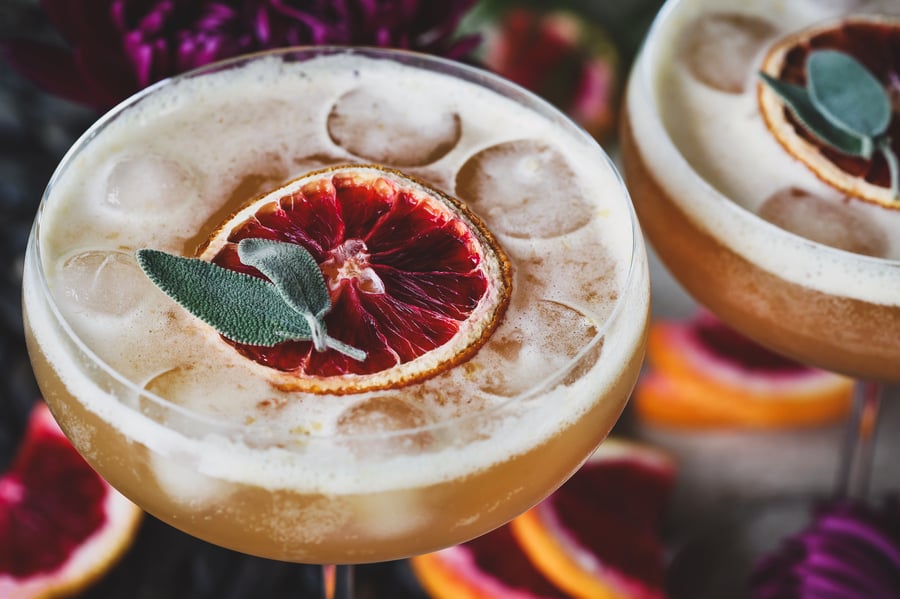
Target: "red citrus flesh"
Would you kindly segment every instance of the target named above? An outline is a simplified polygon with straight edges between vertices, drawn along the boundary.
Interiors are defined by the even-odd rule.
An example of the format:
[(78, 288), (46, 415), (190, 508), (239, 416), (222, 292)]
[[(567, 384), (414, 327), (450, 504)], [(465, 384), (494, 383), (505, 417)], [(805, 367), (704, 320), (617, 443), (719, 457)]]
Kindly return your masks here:
[(532, 562), (553, 582), (572, 596), (596, 599), (662, 599), (665, 573), (664, 548), (661, 533), (664, 511), (674, 487), (676, 466), (668, 455), (652, 447), (633, 442), (608, 439), (578, 472), (548, 499), (512, 522), (512, 530)]
[(44, 404), (40, 401), (33, 411), (25, 439), (10, 469), (0, 477), (0, 597), (11, 598), (52, 597), (70, 593), (85, 586), (98, 577), (118, 558), (131, 541), (142, 512), (105, 482), (82, 458), (63, 435)]
[[(891, 98), (894, 110), (887, 132), (892, 150), (900, 155), (900, 119), (897, 115), (900, 104), (900, 20), (875, 17), (856, 17), (831, 24), (815, 27), (792, 35), (775, 44), (763, 63), (762, 70), (778, 79), (801, 86), (806, 86), (806, 63), (810, 52), (827, 49), (842, 51), (856, 58), (886, 87)], [(891, 208), (900, 209), (900, 203), (895, 202), (890, 187), (891, 181), (889, 167), (881, 152), (875, 152), (870, 159), (849, 156), (826, 146), (802, 126), (766, 86), (759, 87), (761, 110), (769, 128), (786, 150), (799, 159), (827, 183), (853, 196)]]
[(422, 586), (436, 599), (547, 599), (566, 598), (566, 594), (551, 583), (539, 572), (522, 551), (508, 526), (504, 526), (466, 543), (442, 551), (413, 558), (411, 564)]
[(633, 405), (637, 413), (646, 421), (665, 426), (692, 427), (778, 428), (820, 425), (841, 419), (849, 412), (853, 382), (846, 377), (803, 365), (773, 353), (735, 331), (709, 313), (702, 312), (689, 321), (657, 321), (651, 326), (647, 354), (649, 370), (636, 387)]
[(361, 362), (332, 350), (317, 352), (309, 341), (285, 342), (269, 348), (232, 343), (241, 354), (281, 374), (275, 381), (286, 388), (342, 393), (393, 387), (429, 377), (471, 356), (494, 330), (509, 301), (510, 264), (492, 235), (475, 215), (456, 200), (396, 172), (376, 166), (344, 166), (310, 173), (252, 202), (223, 224), (202, 251), (201, 257), (229, 269), (262, 277), (260, 272), (239, 262), (236, 247), (240, 239), (256, 237), (294, 243), (305, 247), (318, 262), (331, 293), (332, 311), (324, 318), (329, 335), (368, 353)]

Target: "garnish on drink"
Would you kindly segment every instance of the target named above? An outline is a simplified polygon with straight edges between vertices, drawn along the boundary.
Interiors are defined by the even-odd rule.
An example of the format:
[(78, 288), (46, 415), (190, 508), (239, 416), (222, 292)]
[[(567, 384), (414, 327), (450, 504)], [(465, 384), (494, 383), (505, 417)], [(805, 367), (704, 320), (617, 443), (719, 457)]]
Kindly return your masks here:
[(44, 403), (40, 401), (33, 406), (24, 439), (10, 468), (0, 476), (0, 597), (54, 597), (69, 596), (88, 586), (104, 574), (130, 546), (144, 512), (115, 490), (89, 466), (65, 437)]
[(399, 173), (374, 166), (346, 166), (308, 174), (253, 201), (223, 223), (204, 246), (198, 258), (183, 258), (144, 248), (137, 253), (142, 268), (160, 288), (217, 331), (243, 355), (271, 370), (271, 377), (281, 388), (343, 393), (394, 387), (434, 375), (474, 354), (496, 327), (509, 301), (510, 271), (508, 260), (487, 228), (462, 204)]
[(759, 99), (762, 114), (770, 130), (787, 151), (806, 165), (822, 180), (853, 197), (893, 208), (900, 208), (900, 167), (897, 156), (900, 151), (900, 119), (895, 118), (900, 77), (896, 65), (900, 50), (895, 33), (900, 29), (900, 21), (856, 18), (833, 25), (805, 30), (786, 38), (774, 46), (763, 62), (760, 75), (765, 84), (760, 86)]

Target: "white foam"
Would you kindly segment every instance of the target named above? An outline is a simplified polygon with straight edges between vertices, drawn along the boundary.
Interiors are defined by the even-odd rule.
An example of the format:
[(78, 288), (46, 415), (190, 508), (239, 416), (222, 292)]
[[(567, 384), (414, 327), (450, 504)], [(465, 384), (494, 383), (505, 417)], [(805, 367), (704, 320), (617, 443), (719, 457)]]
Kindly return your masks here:
[[(494, 336), (472, 361), (424, 382), (393, 391), (435, 422), (429, 437), (386, 443), (383, 451), (360, 451), (353, 443), (329, 438), (343, 413), (374, 395), (320, 396), (276, 391), (238, 354), (156, 290), (143, 296), (140, 310), (112, 323), (99, 318), (79, 334), (85, 353), (99, 355), (118, 375), (166, 395), (162, 402), (107, 388), (67, 350), (71, 313), (63, 304), (59, 316), (45, 300), (39, 278), (33, 272), (25, 277), (25, 302), (36, 341), (68, 389), (88, 408), (130, 438), (160, 453), (158, 480), (184, 501), (205, 501), (220, 488), (204, 484), (193, 497), (185, 473), (165, 470), (171, 459), (212, 479), (274, 488), (335, 494), (407, 489), (463, 477), (535, 448), (597, 406), (637, 349), (646, 320), (649, 301), (645, 255), (632, 230), (630, 205), (613, 169), (588, 139), (479, 86), (383, 61), (339, 55), (294, 65), (267, 57), (247, 67), (174, 84), (139, 102), (97, 134), (58, 177), (42, 215), (40, 252), (50, 288), (56, 292), (59, 258), (100, 245), (129, 253), (142, 246), (180, 252), (199, 226), (217, 215), (223, 201), (249, 174), (288, 178), (301, 175), (296, 164), (353, 159), (352, 152), (335, 145), (324, 126), (333, 104), (352, 90), (398, 81), (407, 97), (406, 111), (428, 111), (431, 104), (458, 115), (462, 131), (454, 146), (421, 172), (452, 184), (460, 167), (479, 150), (521, 139), (541, 140), (565, 157), (581, 191), (578, 201), (589, 205), (589, 221), (555, 236), (535, 240), (499, 235), (516, 272), (516, 292), (559, 307), (566, 320), (597, 334), (554, 345), (542, 341), (552, 323), (511, 315), (510, 320), (523, 340), (536, 339), (556, 352), (539, 381), (548, 387), (531, 398), (511, 400), (481, 388), (466, 368), (516, 371), (515, 366), (492, 360)], [(131, 200), (120, 196), (129, 185), (118, 185), (114, 210), (81, 211), (83, 203), (108, 204), (109, 164), (121, 165), (121, 155), (146, 166), (143, 156), (163, 157), (172, 186), (189, 181), (186, 204), (168, 205), (164, 214), (132, 219), (121, 217)], [(456, 429), (441, 426), (466, 410), (477, 415)], [(625, 398), (599, 405), (613, 421)], [(579, 361), (583, 376), (566, 380), (566, 367)], [(394, 451), (406, 443), (427, 443), (427, 451)], [(534, 363), (538, 348), (521, 352), (524, 363)], [(148, 208), (140, 188), (136, 205), (143, 216)], [(566, 211), (558, 198), (545, 211)], [(591, 352), (602, 336), (601, 360)]]
[[(875, 258), (827, 248), (761, 220), (755, 214), (769, 196), (796, 186), (815, 196), (840, 205), (844, 197), (817, 179), (807, 167), (787, 154), (769, 132), (758, 113), (755, 84), (740, 93), (723, 93), (697, 80), (672, 49), (680, 46), (682, 36), (700, 15), (715, 12), (748, 14), (767, 20), (777, 29), (776, 38), (814, 23), (840, 16), (851, 3), (773, 0), (746, 1), (742, 0), (683, 0), (667, 3), (638, 59), (629, 85), (628, 108), (634, 133), (647, 164), (679, 207), (709, 234), (751, 262), (783, 278), (822, 292), (887, 305), (897, 305), (900, 300), (900, 212), (856, 201), (853, 208), (864, 222), (878, 223), (886, 240), (881, 258)], [(885, 0), (864, 2), (866, 11), (897, 11), (896, 2)], [(761, 60), (765, 47), (761, 47), (755, 66)], [(845, 210), (829, 211), (837, 215)]]

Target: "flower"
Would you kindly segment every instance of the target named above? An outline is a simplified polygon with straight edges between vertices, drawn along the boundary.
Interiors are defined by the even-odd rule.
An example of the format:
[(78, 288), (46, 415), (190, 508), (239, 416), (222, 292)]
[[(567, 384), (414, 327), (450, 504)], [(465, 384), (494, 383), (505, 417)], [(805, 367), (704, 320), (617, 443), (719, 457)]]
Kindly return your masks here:
[(617, 49), (608, 34), (597, 24), (574, 12), (553, 10), (543, 11), (520, 8), (513, 8), (502, 15), (488, 39), (484, 60), (488, 68), (545, 98), (567, 114), (599, 140), (604, 141), (610, 137), (615, 127), (617, 98), (619, 91), (619, 59)]
[(900, 599), (900, 500), (891, 497), (881, 509), (846, 500), (826, 505), (819, 509), (812, 523), (807, 529), (783, 542), (777, 551), (761, 560), (756, 566), (750, 581), (753, 599), (815, 599), (821, 597), (853, 599)]
[(476, 0), (449, 0), (442, 2), (413, 0), (41, 0), (42, 9), (69, 47), (63, 47), (30, 40), (14, 40), (3, 45), (8, 62), (37, 84), (57, 95), (104, 111), (149, 84), (187, 70), (242, 53), (294, 45), (370, 45), (410, 49), (460, 58), (472, 50), (478, 41), (474, 36), (453, 39), (460, 21)]

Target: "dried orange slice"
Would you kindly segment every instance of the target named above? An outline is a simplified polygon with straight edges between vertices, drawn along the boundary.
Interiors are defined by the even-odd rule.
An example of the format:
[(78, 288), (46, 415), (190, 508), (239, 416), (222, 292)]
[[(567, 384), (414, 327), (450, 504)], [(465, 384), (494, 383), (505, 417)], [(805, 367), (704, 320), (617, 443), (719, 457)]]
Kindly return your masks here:
[(631, 441), (607, 439), (575, 475), (546, 500), (510, 523), (512, 530), (526, 554), (539, 570), (558, 587), (572, 597), (588, 599), (664, 599), (664, 546), (661, 536), (663, 515), (675, 483), (675, 466), (668, 454), (651, 446)]
[(284, 389), (336, 393), (347, 393), (396, 387), (432, 376), (470, 357), (485, 342), (502, 317), (510, 298), (511, 274), (509, 262), (493, 235), (463, 203), (400, 173), (377, 166), (349, 165), (309, 173), (249, 203), (223, 223), (201, 249), (200, 258), (233, 270), (265, 278), (259, 271), (240, 262), (236, 244), (244, 238), (261, 238), (302, 245), (318, 263), (331, 294), (332, 309), (324, 319), (330, 336), (367, 353), (362, 362), (332, 350), (316, 351), (310, 341), (289, 341), (270, 347), (244, 345), (226, 339), (242, 354), (263, 367), (272, 382)]
[(8, 599), (26, 599), (66, 596), (86, 587), (109, 569), (130, 545), (143, 512), (112, 488), (86, 463), (66, 439), (44, 403), (40, 401), (33, 410), (23, 443), (10, 469), (0, 477), (0, 597)]
[(643, 420), (656, 425), (687, 428), (733, 427), (771, 429), (820, 425), (840, 420), (848, 414), (851, 406), (853, 382), (849, 378), (803, 365), (773, 353), (735, 331), (707, 312), (702, 312), (690, 321), (656, 321), (651, 326), (648, 341), (647, 357), (650, 370), (638, 382), (631, 405)]
[[(851, 55), (869, 69), (875, 77), (886, 85), (894, 102), (894, 113), (887, 132), (894, 152), (900, 152), (900, 120), (897, 109), (900, 95), (900, 19), (895, 17), (857, 16), (803, 30), (781, 39), (773, 45), (764, 59), (761, 70), (772, 77), (801, 86), (806, 84), (806, 60), (811, 51), (825, 49), (837, 50)], [(783, 102), (767, 85), (759, 84), (758, 91), (760, 110), (768, 128), (785, 149), (809, 168), (822, 180), (850, 196), (891, 208), (900, 210), (900, 202), (895, 201), (891, 187), (889, 166), (880, 152), (875, 152), (870, 160), (846, 155), (825, 145), (802, 127), (792, 115)]]

